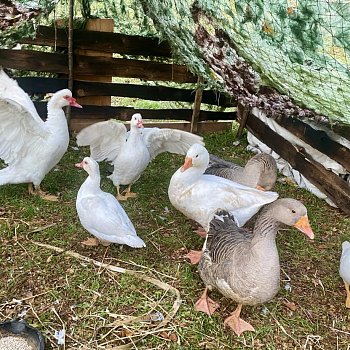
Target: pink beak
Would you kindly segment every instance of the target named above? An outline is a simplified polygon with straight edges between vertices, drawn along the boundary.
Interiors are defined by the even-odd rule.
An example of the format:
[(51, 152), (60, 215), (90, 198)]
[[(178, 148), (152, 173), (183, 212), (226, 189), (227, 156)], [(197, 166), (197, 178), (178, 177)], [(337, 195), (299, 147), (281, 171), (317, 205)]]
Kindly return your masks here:
[(77, 103), (75, 98), (71, 97), (68, 97), (66, 98), (69, 103), (69, 105), (77, 108), (84, 108), (79, 104)]
[(83, 168), (84, 164), (83, 160), (82, 162), (78, 163), (75, 164), (75, 167), (78, 168)]
[(142, 120), (138, 120), (136, 125), (138, 128), (142, 128), (143, 126), (143, 121)]

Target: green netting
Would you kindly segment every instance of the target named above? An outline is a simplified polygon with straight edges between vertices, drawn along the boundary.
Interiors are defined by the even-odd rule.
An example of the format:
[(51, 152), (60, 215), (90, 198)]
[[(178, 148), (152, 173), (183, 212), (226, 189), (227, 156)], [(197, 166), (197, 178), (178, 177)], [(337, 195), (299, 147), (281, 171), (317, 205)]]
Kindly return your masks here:
[[(304, 114), (286, 97), (277, 98), (269, 89), (267, 95), (263, 93), (265, 85), (275, 88), (280, 92), (289, 96), (298, 104), (328, 117), (332, 121), (339, 121), (350, 124), (350, 114), (348, 106), (350, 100), (349, 59), (350, 37), (350, 1), (311, 0), (291, 1), (280, 0), (276, 1), (222, 0), (170, 1), (145, 0), (141, 2), (147, 14), (153, 19), (157, 28), (170, 42), (186, 64), (195, 72), (208, 78), (211, 85), (219, 85), (229, 93), (235, 93), (243, 103), (264, 108), (272, 95), (272, 101), (267, 109), (270, 113), (275, 108), (283, 114), (283, 104), (286, 109), (285, 114)], [(238, 84), (241, 88), (235, 88), (233, 84)], [(250, 65), (243, 68), (245, 61)], [(312, 115), (307, 111), (303, 111), (307, 115)], [(242, 82), (237, 75), (241, 75)]]
[[(329, 120), (350, 124), (350, 113), (348, 107), (350, 99), (349, 55), (350, 43), (350, 0), (201, 0), (111, 0), (103, 1), (81, 0), (78, 5), (86, 8), (91, 16), (107, 16), (115, 19), (116, 31), (132, 34), (157, 34), (160, 38), (168, 40), (172, 46), (175, 57), (187, 65), (192, 72), (205, 78), (208, 85), (233, 95), (245, 105), (259, 107), (271, 115), (327, 116)], [(45, 3), (53, 4), (51, 0), (31, 1), (41, 6)], [(67, 4), (67, 0), (62, 0), (56, 7)]]

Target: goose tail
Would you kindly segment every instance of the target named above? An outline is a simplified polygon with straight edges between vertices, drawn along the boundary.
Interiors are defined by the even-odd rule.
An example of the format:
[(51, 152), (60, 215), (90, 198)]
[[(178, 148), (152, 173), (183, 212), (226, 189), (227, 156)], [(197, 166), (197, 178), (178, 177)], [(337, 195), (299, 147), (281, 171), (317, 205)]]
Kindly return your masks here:
[(129, 236), (126, 243), (125, 241), (125, 245), (126, 244), (131, 247), (134, 248), (141, 248), (146, 247), (146, 245), (142, 239), (140, 237), (136, 236)]

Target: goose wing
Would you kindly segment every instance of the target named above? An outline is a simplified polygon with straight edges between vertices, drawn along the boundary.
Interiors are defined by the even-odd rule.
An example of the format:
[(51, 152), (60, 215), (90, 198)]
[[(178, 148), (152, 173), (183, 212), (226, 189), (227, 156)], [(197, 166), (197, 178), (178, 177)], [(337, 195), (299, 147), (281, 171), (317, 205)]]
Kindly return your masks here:
[(8, 77), (4, 71), (0, 69), (0, 80), (2, 83), (0, 87), (0, 156), (5, 162), (9, 164), (25, 156), (28, 152), (35, 153), (35, 148), (40, 149), (43, 145), (38, 141), (45, 140), (49, 133), (44, 122), (38, 114), (33, 103), (30, 98), (18, 85), (16, 81)]
[(125, 143), (127, 139), (127, 130), (124, 124), (114, 119), (109, 119), (111, 120), (96, 123), (89, 126), (80, 131), (77, 136), (77, 142), (78, 146), (90, 146), (91, 157), (98, 161), (106, 160), (113, 161), (119, 153), (121, 148)]
[(109, 196), (105, 193), (101, 195), (93, 195), (82, 198), (79, 204), (80, 208), (81, 220), (86, 224), (87, 228), (98, 232), (107, 237), (110, 237), (118, 235), (122, 236), (129, 233), (136, 235), (136, 232), (134, 227), (124, 210), (116, 199), (111, 195)]
[(143, 138), (147, 148), (148, 148), (151, 158), (154, 159), (159, 153), (167, 152), (185, 155), (189, 148), (195, 143), (203, 144), (203, 138), (197, 135), (187, 132), (175, 129), (163, 128), (165, 129), (155, 128), (144, 128), (142, 131)]

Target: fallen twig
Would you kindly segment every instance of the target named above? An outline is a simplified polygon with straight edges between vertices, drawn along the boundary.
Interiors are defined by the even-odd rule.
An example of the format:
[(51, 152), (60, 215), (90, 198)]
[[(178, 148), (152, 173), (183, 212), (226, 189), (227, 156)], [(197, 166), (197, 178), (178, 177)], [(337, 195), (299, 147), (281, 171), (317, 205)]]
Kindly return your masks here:
[[(176, 314), (181, 304), (181, 299), (180, 292), (175, 288), (167, 283), (163, 282), (152, 277), (147, 276), (143, 273), (136, 271), (127, 269), (109, 264), (103, 263), (70, 250), (65, 250), (61, 248), (43, 243), (34, 241), (30, 241), (35, 245), (46, 248), (65, 255), (90, 263), (108, 270), (114, 272), (128, 274), (152, 284), (163, 290), (167, 292), (169, 291), (175, 294), (176, 298), (173, 304), (172, 308), (167, 314), (164, 319), (160, 322), (153, 328), (151, 332), (147, 332), (145, 335), (140, 335), (138, 341), (142, 339), (149, 334), (153, 334), (162, 331), (165, 325), (167, 325)], [(128, 349), (134, 346), (135, 341), (133, 341), (128, 344), (126, 344), (121, 347), (113, 347), (113, 349)], [(139, 321), (139, 317), (135, 317), (133, 322)]]
[(31, 231), (28, 232), (31, 233), (35, 233), (40, 232), (56, 225), (56, 223), (52, 223), (47, 225), (31, 230)]

